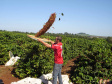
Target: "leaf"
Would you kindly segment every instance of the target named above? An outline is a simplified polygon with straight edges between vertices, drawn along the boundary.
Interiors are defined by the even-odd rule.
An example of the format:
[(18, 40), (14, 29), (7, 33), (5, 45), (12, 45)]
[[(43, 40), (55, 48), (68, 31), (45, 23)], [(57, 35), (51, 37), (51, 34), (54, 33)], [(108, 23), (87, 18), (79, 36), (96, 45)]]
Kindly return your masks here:
[(62, 16), (65, 16), (63, 15), (65, 14), (61, 13)]
[(59, 20), (60, 22), (60, 17)]

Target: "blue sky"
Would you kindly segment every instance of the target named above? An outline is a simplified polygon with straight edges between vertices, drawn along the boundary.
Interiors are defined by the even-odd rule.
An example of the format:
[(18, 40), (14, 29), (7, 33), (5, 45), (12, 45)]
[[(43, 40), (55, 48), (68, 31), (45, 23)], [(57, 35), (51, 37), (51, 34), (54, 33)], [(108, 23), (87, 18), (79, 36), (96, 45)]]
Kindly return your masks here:
[[(92, 35), (105, 36), (112, 36), (112, 0), (0, 0), (0, 30), (15, 31), (29, 32), (33, 32), (35, 33), (39, 31), (48, 20), (51, 14), (55, 12), (56, 12), (56, 19), (54, 23), (50, 29), (49, 28), (48, 32), (53, 33), (62, 33), (66, 32), (70, 33), (74, 33), (74, 34), (82, 32)], [(62, 15), (59, 13), (64, 13), (64, 16), (60, 16)], [(61, 18), (61, 20), (60, 21), (57, 19)], [(54, 27), (55, 29), (51, 28)]]

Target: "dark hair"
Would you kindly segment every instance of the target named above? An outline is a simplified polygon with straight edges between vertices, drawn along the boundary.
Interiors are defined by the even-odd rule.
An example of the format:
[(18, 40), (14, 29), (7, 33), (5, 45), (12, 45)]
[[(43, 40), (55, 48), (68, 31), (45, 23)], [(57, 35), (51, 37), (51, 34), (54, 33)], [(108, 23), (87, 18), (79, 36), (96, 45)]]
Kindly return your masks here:
[(61, 43), (62, 40), (62, 37), (61, 36), (57, 36), (57, 41), (58, 39)]

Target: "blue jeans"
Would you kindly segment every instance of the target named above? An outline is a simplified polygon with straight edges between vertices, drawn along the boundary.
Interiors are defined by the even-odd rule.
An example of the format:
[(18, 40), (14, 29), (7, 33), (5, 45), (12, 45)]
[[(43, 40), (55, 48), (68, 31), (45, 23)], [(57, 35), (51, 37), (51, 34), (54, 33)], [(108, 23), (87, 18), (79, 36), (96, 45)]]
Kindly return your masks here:
[(58, 75), (59, 83), (59, 84), (63, 84), (62, 79), (61, 73), (62, 65), (63, 64), (58, 64), (54, 63), (53, 72), (53, 84), (57, 84), (57, 77)]

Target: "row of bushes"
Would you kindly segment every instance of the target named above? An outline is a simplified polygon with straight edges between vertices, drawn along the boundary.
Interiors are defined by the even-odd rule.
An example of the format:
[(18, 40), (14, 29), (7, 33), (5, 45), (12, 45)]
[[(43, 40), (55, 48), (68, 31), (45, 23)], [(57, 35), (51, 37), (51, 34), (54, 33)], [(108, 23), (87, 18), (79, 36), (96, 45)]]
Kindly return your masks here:
[[(72, 59), (80, 55), (80, 58), (77, 59), (77, 61), (75, 61), (76, 67), (74, 70), (74, 74), (70, 74), (73, 76), (71, 78), (73, 82), (88, 84), (97, 84), (100, 78), (106, 78), (104, 77), (111, 78), (112, 78), (112, 62), (111, 60), (112, 56), (112, 52), (111, 47), (112, 49), (112, 44), (108, 43), (106, 39), (100, 38), (95, 38), (91, 39), (86, 37), (82, 37), (67, 35), (69, 36), (63, 35), (61, 33), (61, 35), (63, 39), (62, 41), (63, 45), (63, 51), (64, 65), (66, 64), (68, 60)], [(53, 50), (46, 47), (39, 42), (27, 37), (27, 34), (29, 33), (10, 32), (6, 31), (0, 31), (0, 43), (1, 41), (0, 48), (1, 49), (0, 56), (0, 64), (5, 64), (9, 59), (8, 55), (8, 51), (12, 51), (14, 55), (18, 55), (21, 59), (17, 62), (15, 66), (15, 71), (14, 69), (16, 76), (18, 76), (20, 78), (24, 78), (28, 76), (33, 77), (39, 77), (40, 75), (48, 73), (52, 71), (53, 70), (54, 58)], [(42, 35), (41, 38), (50, 38), (48, 39), (54, 40), (56, 36), (55, 34), (52, 34), (48, 35)]]

